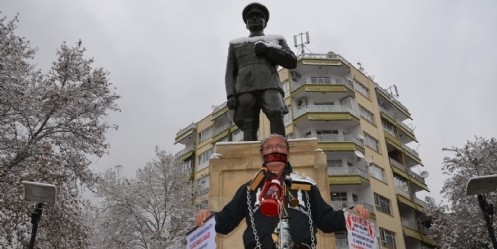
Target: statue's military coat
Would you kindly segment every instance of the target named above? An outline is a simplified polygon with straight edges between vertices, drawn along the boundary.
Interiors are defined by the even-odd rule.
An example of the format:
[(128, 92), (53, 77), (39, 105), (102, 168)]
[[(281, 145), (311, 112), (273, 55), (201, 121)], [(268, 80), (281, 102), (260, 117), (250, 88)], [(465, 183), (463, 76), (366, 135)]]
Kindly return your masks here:
[[(225, 81), (227, 97), (236, 96), (242, 93), (268, 89), (276, 89), (284, 95), (277, 71), (277, 66), (279, 65), (285, 68), (292, 69), (296, 67), (296, 59), (295, 55), (288, 46), (283, 36), (277, 35), (267, 35), (255, 37), (246, 37), (240, 38), (230, 41), (227, 63)], [(255, 54), (254, 45), (257, 42), (264, 42), (268, 48), (266, 56), (258, 56)]]

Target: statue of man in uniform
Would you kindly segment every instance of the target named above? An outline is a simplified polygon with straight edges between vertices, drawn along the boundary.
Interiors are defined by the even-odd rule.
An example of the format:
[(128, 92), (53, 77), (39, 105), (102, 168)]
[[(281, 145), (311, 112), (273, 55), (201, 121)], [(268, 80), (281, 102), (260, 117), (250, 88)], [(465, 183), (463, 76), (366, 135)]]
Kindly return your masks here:
[(288, 109), (283, 100), (284, 94), (277, 70), (278, 65), (290, 69), (296, 68), (297, 60), (295, 55), (288, 46), (283, 36), (279, 35), (265, 35), (263, 31), (269, 19), (269, 11), (264, 5), (257, 3), (251, 3), (243, 9), (242, 16), (247, 28), (250, 32), (249, 37), (243, 37), (230, 41), (228, 55), (225, 79), (227, 98), (227, 105), (230, 110), (234, 110), (234, 123), (244, 132), (243, 141), (258, 141), (257, 134), (259, 126), (259, 112), (263, 111), (270, 122), (270, 133), (279, 134), (285, 137), (285, 127), (283, 121), (283, 116), (288, 113)]

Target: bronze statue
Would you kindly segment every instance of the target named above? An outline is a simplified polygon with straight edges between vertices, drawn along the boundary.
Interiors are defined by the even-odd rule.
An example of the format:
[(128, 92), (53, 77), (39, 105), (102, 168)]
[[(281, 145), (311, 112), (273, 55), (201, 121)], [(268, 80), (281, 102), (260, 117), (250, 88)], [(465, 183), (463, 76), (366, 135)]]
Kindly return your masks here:
[(283, 100), (284, 94), (277, 71), (277, 65), (290, 69), (296, 68), (297, 60), (295, 55), (288, 46), (283, 36), (279, 35), (267, 35), (263, 33), (269, 19), (269, 11), (264, 5), (257, 3), (251, 3), (243, 9), (242, 16), (247, 28), (250, 32), (249, 37), (243, 37), (230, 41), (227, 62), (225, 81), (227, 96), (227, 105), (229, 109), (234, 110), (234, 123), (244, 132), (244, 141), (256, 141), (259, 124), (259, 112), (263, 111), (270, 122), (270, 132), (285, 136), (285, 127), (283, 121), (283, 116), (288, 113), (288, 109)]

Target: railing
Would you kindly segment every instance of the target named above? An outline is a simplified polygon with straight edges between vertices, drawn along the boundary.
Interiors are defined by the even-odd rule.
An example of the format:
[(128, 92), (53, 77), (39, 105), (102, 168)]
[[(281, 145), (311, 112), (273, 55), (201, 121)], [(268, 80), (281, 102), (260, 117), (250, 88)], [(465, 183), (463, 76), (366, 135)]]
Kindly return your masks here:
[(348, 63), (343, 57), (337, 54), (331, 53), (324, 54), (308, 53), (303, 53), (298, 56), (298, 59), (337, 59), (342, 60)]
[(379, 108), (381, 112), (382, 112), (394, 120), (396, 120), (395, 117), (392, 112), (388, 111), (388, 110), (381, 106)]
[(291, 84), (291, 91), (293, 91), (306, 84), (327, 85), (343, 85), (347, 87), (352, 90), (354, 89), (351, 81), (345, 78), (341, 77), (325, 77), (327, 78), (321, 77), (315, 77), (320, 79), (322, 80), (319, 82), (313, 82), (312, 79), (313, 77), (305, 75), (301, 78)]
[(414, 178), (424, 183), (425, 183), (425, 179), (416, 173), (409, 169), (408, 172), (409, 175)]
[(192, 144), (185, 147), (185, 148), (175, 154), (176, 159), (177, 158), (182, 156), (190, 151), (192, 151), (194, 149), (194, 145)]
[(414, 134), (414, 130), (402, 122), (397, 122), (400, 126), (407, 130), (411, 133)]
[(227, 102), (224, 102), (224, 103), (220, 105), (213, 108), (213, 110), (212, 114), (214, 114), (223, 108), (227, 106)]
[(339, 249), (349, 249), (348, 243), (348, 239), (335, 239), (336, 243), (336, 247), (334, 248)]
[(375, 213), (375, 209), (373, 205), (365, 202), (361, 202), (345, 201), (331, 201), (331, 204), (333, 208), (339, 210), (345, 208), (349, 208), (359, 204), (363, 205), (366, 209), (368, 209), (370, 213), (374, 214)]
[(407, 218), (401, 217), (401, 221), (402, 225), (411, 229), (418, 231), (418, 227), (416, 221)]
[(385, 94), (387, 96), (389, 96), (390, 100), (396, 104), (397, 104), (399, 108), (407, 113), (409, 113), (408, 109), (401, 103), (396, 99), (385, 89), (384, 89), (381, 87), (376, 83), (375, 84), (378, 90)]
[(397, 124), (407, 130), (412, 134), (414, 134), (414, 130), (413, 129), (402, 122), (396, 119), (393, 113), (387, 110), (383, 107), (380, 106), (379, 110), (391, 118), (396, 121)]
[(363, 140), (362, 140), (358, 137), (355, 136), (351, 134), (340, 135), (338, 134), (319, 134), (321, 135), (316, 135), (316, 139), (317, 137), (318, 141), (327, 142), (353, 142), (358, 145), (363, 146)]
[(401, 195), (407, 198), (407, 199), (411, 199), (410, 194), (409, 196), (409, 192), (408, 190), (403, 188), (404, 187), (396, 186), (395, 185), (395, 189), (396, 193)]
[(182, 134), (191, 129), (197, 128), (196, 127), (196, 123), (193, 123), (188, 126), (180, 130), (176, 133), (176, 136), (178, 136)]
[(231, 123), (226, 123), (220, 127), (215, 128), (213, 132), (213, 137), (230, 128), (231, 127)]
[(347, 112), (357, 117), (359, 117), (358, 115), (358, 111), (354, 109), (351, 107), (339, 105), (304, 105), (306, 106), (301, 106), (301, 107), (294, 110), (294, 118), (297, 118), (309, 112), (319, 112), (328, 113), (341, 112), (339, 113)]
[(419, 153), (413, 149), (405, 145), (401, 145), (403, 146), (401, 147), (410, 153), (414, 155), (418, 158), (419, 158)]
[(394, 137), (396, 137), (395, 130), (391, 128), (389, 128), (384, 125), (383, 126), (383, 130), (385, 131)]
[(356, 166), (349, 166), (339, 167), (331, 166), (333, 167), (328, 167), (327, 172), (329, 176), (336, 176), (341, 175), (339, 176), (348, 175), (358, 175), (366, 179), (369, 179), (369, 175), (368, 172)]
[(389, 158), (389, 161), (391, 165), (405, 172), (407, 170), (406, 167), (407, 166), (405, 166), (401, 163), (395, 160), (396, 159)]
[(414, 202), (419, 205), (423, 207), (424, 208), (428, 207), (427, 206), (427, 203), (425, 201), (421, 200), (418, 198), (414, 196), (413, 199)]

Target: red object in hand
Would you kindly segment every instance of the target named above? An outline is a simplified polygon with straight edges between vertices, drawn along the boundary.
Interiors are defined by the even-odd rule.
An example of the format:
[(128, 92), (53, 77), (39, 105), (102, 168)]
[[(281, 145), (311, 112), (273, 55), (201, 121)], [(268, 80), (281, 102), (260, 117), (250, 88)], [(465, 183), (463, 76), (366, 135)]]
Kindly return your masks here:
[(268, 217), (275, 217), (279, 215), (280, 209), (280, 205), (282, 205), (284, 200), (284, 190), (282, 184), (280, 180), (276, 178), (268, 178), (265, 183), (259, 196), (260, 210), (262, 214)]

